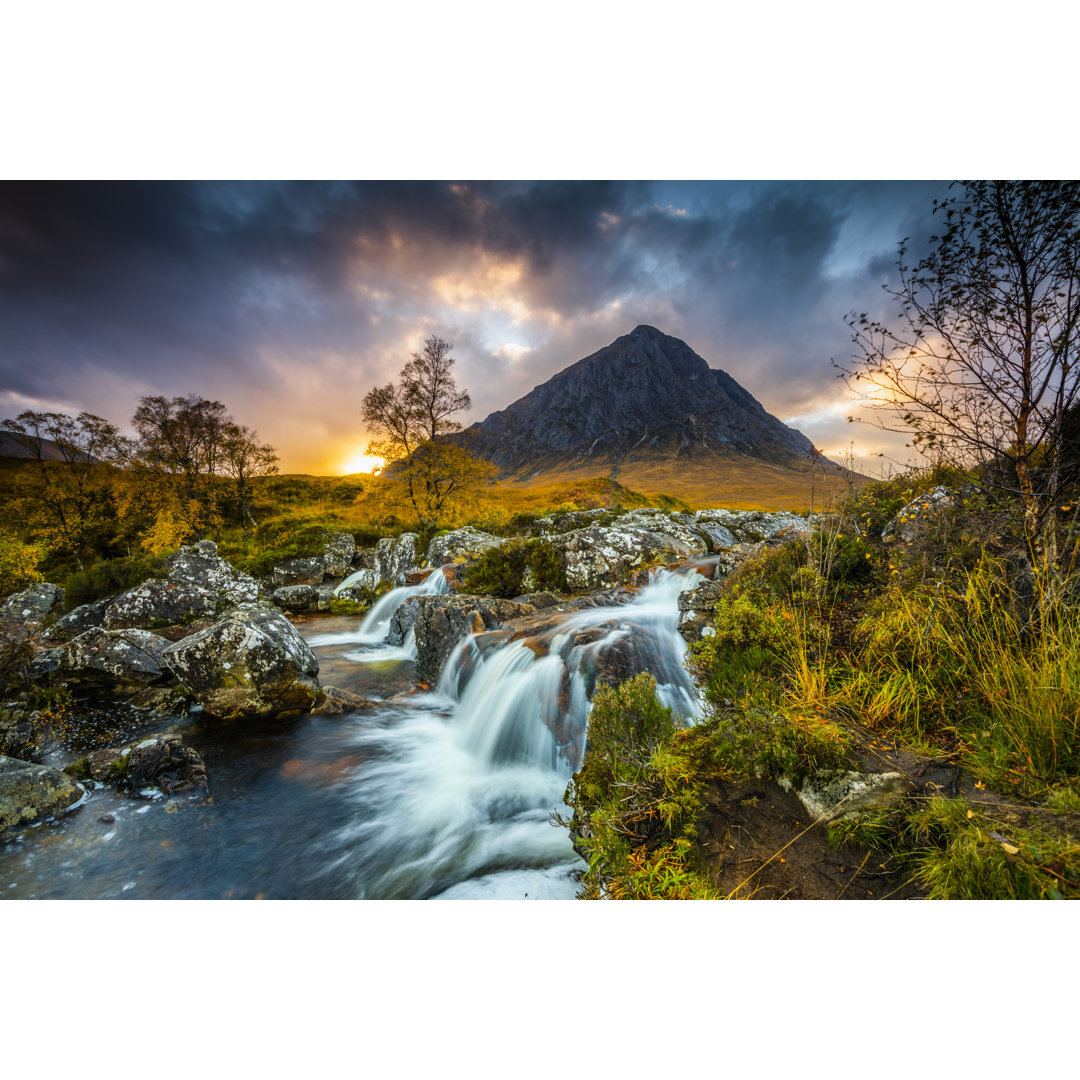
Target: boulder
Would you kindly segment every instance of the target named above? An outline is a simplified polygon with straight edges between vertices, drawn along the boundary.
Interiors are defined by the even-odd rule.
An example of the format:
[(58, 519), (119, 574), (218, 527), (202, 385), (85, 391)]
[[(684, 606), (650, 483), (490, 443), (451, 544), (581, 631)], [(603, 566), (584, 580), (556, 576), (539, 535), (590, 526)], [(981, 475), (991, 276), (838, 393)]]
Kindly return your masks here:
[(239, 572), (229, 563), (217, 555), (217, 546), (212, 541), (204, 540), (194, 545), (182, 547), (167, 559), (168, 579), (173, 582), (198, 586), (217, 596), (220, 603), (228, 606), (255, 602), (258, 598), (258, 583), (249, 575)]
[(433, 538), (427, 547), (426, 560), (429, 567), (439, 567), (449, 563), (455, 563), (478, 558), (490, 549), (500, 546), (505, 540), (469, 526), (461, 528)]
[(417, 649), (416, 673), (418, 680), (435, 683), (445, 662), (458, 642), (467, 636), (497, 628), (510, 619), (534, 613), (535, 609), (530, 606), (496, 598), (464, 595), (442, 594), (413, 597), (410, 602), (415, 604), (414, 626)]
[(942, 512), (956, 503), (958, 495), (949, 488), (939, 486), (914, 499), (899, 511), (882, 531), (881, 538), (884, 542), (896, 541), (907, 543), (916, 539), (937, 520)]
[(44, 620), (63, 600), (63, 589), (51, 583), (36, 583), (8, 597), (0, 606), (0, 628), (31, 629), (37, 628)]
[(665, 564), (706, 553), (708, 544), (702, 535), (661, 512), (634, 511), (608, 526), (591, 526), (553, 537), (550, 542), (564, 562), (568, 585), (574, 591), (584, 591), (607, 588), (626, 580), (635, 570), (647, 565)]
[(37, 648), (26, 666), (26, 678), (32, 684), (48, 684), (58, 672), (63, 654), (63, 649), (59, 647), (51, 648)]
[(64, 642), (93, 627), (103, 627), (107, 610), (112, 602), (107, 598), (77, 607), (60, 618), (42, 635), (44, 640)]
[(165, 664), (210, 716), (226, 719), (291, 715), (308, 710), (318, 695), (318, 661), (299, 633), (279, 611), (265, 603), (240, 606), (210, 627), (169, 646), (164, 653)]
[(338, 578), (345, 577), (350, 572), (356, 549), (355, 537), (351, 533), (339, 532), (331, 535), (326, 541), (323, 556), (324, 571), (327, 576)]
[[(723, 509), (709, 509), (696, 512), (694, 517), (701, 531), (709, 530), (710, 537), (715, 533), (721, 542), (714, 542), (714, 549), (730, 546), (726, 536), (731, 536), (737, 543), (779, 543), (796, 536), (807, 536), (811, 530), (810, 522), (796, 514), (788, 512), (743, 511)], [(717, 527), (723, 528), (724, 532), (718, 532)]]
[(390, 618), (386, 640), (387, 644), (399, 647), (403, 645), (409, 633), (414, 627), (417, 611), (417, 604), (423, 598), (419, 596), (413, 596), (408, 598), (396, 608)]
[(533, 525), (539, 537), (546, 538), (593, 525), (607, 523), (618, 516), (617, 512), (606, 508), (597, 508), (589, 510), (557, 512), (537, 519)]
[(396, 585), (404, 583), (405, 573), (416, 565), (418, 556), (417, 547), (418, 535), (413, 533), (403, 533), (399, 538), (383, 538), (377, 543), (374, 569), (379, 580), (386, 580)]
[(205, 794), (209, 791), (205, 765), (200, 755), (193, 749), (184, 745), (181, 736), (168, 734), (148, 738), (121, 748), (105, 748), (90, 754), (87, 761), (90, 776), (95, 781), (112, 784), (125, 791), (138, 791), (153, 785), (167, 795), (182, 794)]
[(305, 612), (316, 608), (318, 595), (316, 588), (308, 584), (299, 584), (280, 587), (272, 593), (272, 602), (277, 606), (292, 612)]
[(103, 624), (106, 629), (142, 628), (147, 629), (174, 625), (197, 618), (213, 614), (216, 606), (216, 596), (206, 589), (191, 583), (152, 579), (119, 595), (106, 606)]
[[(809, 813), (818, 821), (828, 821), (846, 818), (853, 818), (866, 811), (894, 807), (915, 786), (912, 780), (898, 772), (864, 773), (851, 771), (840, 773), (822, 772), (805, 780), (801, 789), (795, 792)], [(794, 787), (789, 779), (781, 778), (780, 785), (790, 791)]]
[(321, 583), (325, 572), (325, 565), (322, 555), (313, 557), (288, 559), (275, 566), (272, 571), (272, 577), (274, 584), (279, 586), (298, 585), (305, 585), (312, 586)]
[(83, 788), (62, 771), (51, 767), (33, 764), (0, 755), (0, 832), (28, 825), (41, 818), (61, 813), (80, 801), (84, 794)]
[(128, 629), (109, 631), (99, 628), (91, 628), (74, 638), (62, 648), (57, 673), (59, 677), (73, 682), (103, 685), (146, 685), (166, 678), (169, 674), (163, 658), (170, 645), (168, 639), (141, 629)]
[(558, 606), (565, 600), (557, 594), (547, 591), (529, 593), (513, 598), (515, 603), (526, 604), (540, 610)]
[(373, 569), (362, 569), (355, 572), (354, 579), (347, 584), (343, 583), (334, 590), (334, 595), (339, 599), (359, 601), (366, 599), (366, 594), (373, 592), (378, 584), (379, 579)]

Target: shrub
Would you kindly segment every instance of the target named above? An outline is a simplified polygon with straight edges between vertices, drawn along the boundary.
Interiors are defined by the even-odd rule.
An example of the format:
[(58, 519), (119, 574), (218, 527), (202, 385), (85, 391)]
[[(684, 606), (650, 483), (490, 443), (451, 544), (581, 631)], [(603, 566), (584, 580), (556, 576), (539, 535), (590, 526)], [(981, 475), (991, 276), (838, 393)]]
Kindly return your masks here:
[(470, 592), (509, 598), (531, 591), (546, 590), (565, 592), (568, 587), (562, 562), (557, 552), (548, 541), (538, 539), (528, 540), (512, 539), (487, 552), (465, 572), (464, 585)]
[(82, 571), (77, 571), (68, 578), (65, 584), (65, 605), (68, 610), (132, 588), (151, 578), (163, 578), (167, 576), (166, 555), (134, 556), (102, 561)]
[(19, 539), (5, 533), (0, 533), (0, 597), (6, 596), (31, 584), (43, 580), (42, 574), (36, 569), (43, 553), (42, 549), (36, 545), (22, 543)]

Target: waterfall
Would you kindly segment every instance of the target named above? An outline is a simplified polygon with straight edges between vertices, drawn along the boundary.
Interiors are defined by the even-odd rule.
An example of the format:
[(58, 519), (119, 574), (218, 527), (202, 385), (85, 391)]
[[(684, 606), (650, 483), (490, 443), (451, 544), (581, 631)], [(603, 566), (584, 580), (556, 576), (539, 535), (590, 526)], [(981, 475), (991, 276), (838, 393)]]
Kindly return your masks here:
[(696, 573), (680, 576), (663, 571), (628, 604), (571, 611), (543, 638), (503, 643), (483, 652), (471, 636), (452, 654), (436, 690), (356, 727), (355, 742), (369, 758), (356, 777), (353, 796), (365, 809), (335, 841), (341, 854), (330, 866), (354, 874), (358, 893), (371, 897), (572, 897), (580, 863), (564, 830), (550, 827), (550, 811), (558, 808), (571, 773), (581, 765), (590, 700), (608, 665), (608, 679), (649, 671), (657, 680), (659, 698), (692, 723), (699, 707), (683, 661), (686, 645), (676, 629), (678, 592), (701, 581)]
[[(368, 646), (379, 645), (386, 641), (391, 619), (397, 608), (412, 596), (442, 594), (449, 593), (449, 586), (441, 568), (428, 575), (419, 585), (394, 587), (374, 603), (357, 629), (341, 633), (315, 635), (308, 639), (309, 646), (318, 646), (344, 644), (356, 644)], [(404, 647), (404, 653), (415, 659), (415, 641), (411, 630)], [(339, 588), (351, 579), (347, 579)]]

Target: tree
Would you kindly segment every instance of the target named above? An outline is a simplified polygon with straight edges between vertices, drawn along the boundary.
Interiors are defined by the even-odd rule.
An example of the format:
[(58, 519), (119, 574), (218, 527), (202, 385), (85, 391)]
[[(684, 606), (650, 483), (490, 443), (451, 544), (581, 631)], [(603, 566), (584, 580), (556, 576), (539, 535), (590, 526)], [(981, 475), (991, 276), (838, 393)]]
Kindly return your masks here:
[(405, 484), (410, 501), (422, 526), (434, 526), (452, 495), (459, 495), (494, 476), (493, 468), (460, 445), (440, 440), (440, 436), (459, 431), (462, 425), (451, 419), (452, 414), (468, 408), (472, 402), (467, 391), (458, 389), (453, 374), (452, 344), (433, 335), (402, 369), (398, 383), (372, 389), (363, 399), (362, 420), (382, 438), (372, 441), (367, 452), (383, 457), (391, 465), (390, 474)]
[(81, 570), (84, 558), (104, 545), (112, 530), (115, 514), (113, 483), (115, 468), (129, 458), (131, 446), (114, 425), (93, 413), (81, 412), (75, 418), (63, 413), (24, 411), (16, 419), (0, 421), (0, 429), (12, 435), (28, 452), (33, 464), (33, 480), (22, 483), (18, 501), (28, 520), (48, 546), (70, 551)]
[(220, 467), (223, 474), (231, 478), (234, 482), (238, 518), (245, 529), (248, 522), (253, 523), (250, 511), (250, 481), (257, 477), (276, 474), (278, 457), (274, 447), (259, 442), (257, 432), (244, 425), (231, 423), (225, 426), (220, 455)]
[(1063, 419), (1079, 398), (1075, 356), (1080, 315), (1080, 182), (964, 181), (957, 195), (933, 203), (945, 229), (929, 239), (936, 246), (912, 268), (905, 263), (906, 240), (899, 245), (899, 287), (885, 291), (900, 303), (900, 327), (894, 331), (864, 313), (847, 317), (859, 352), (842, 372), (882, 415), (881, 428), (912, 433), (914, 447), (964, 465), (996, 464), (1024, 505), (1027, 536), (1033, 541), (1060, 488), (1059, 454)]

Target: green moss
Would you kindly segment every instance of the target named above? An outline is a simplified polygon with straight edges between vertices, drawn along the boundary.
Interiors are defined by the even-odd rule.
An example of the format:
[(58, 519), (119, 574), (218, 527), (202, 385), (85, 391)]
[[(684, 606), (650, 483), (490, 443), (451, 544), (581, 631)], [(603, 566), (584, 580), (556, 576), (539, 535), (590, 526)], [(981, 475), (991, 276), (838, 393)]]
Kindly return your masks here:
[(512, 539), (488, 551), (472, 566), (465, 571), (464, 586), (471, 593), (507, 598), (512, 598), (525, 592), (544, 590), (564, 592), (568, 589), (564, 567), (558, 553), (547, 540), (537, 539), (528, 540)]

